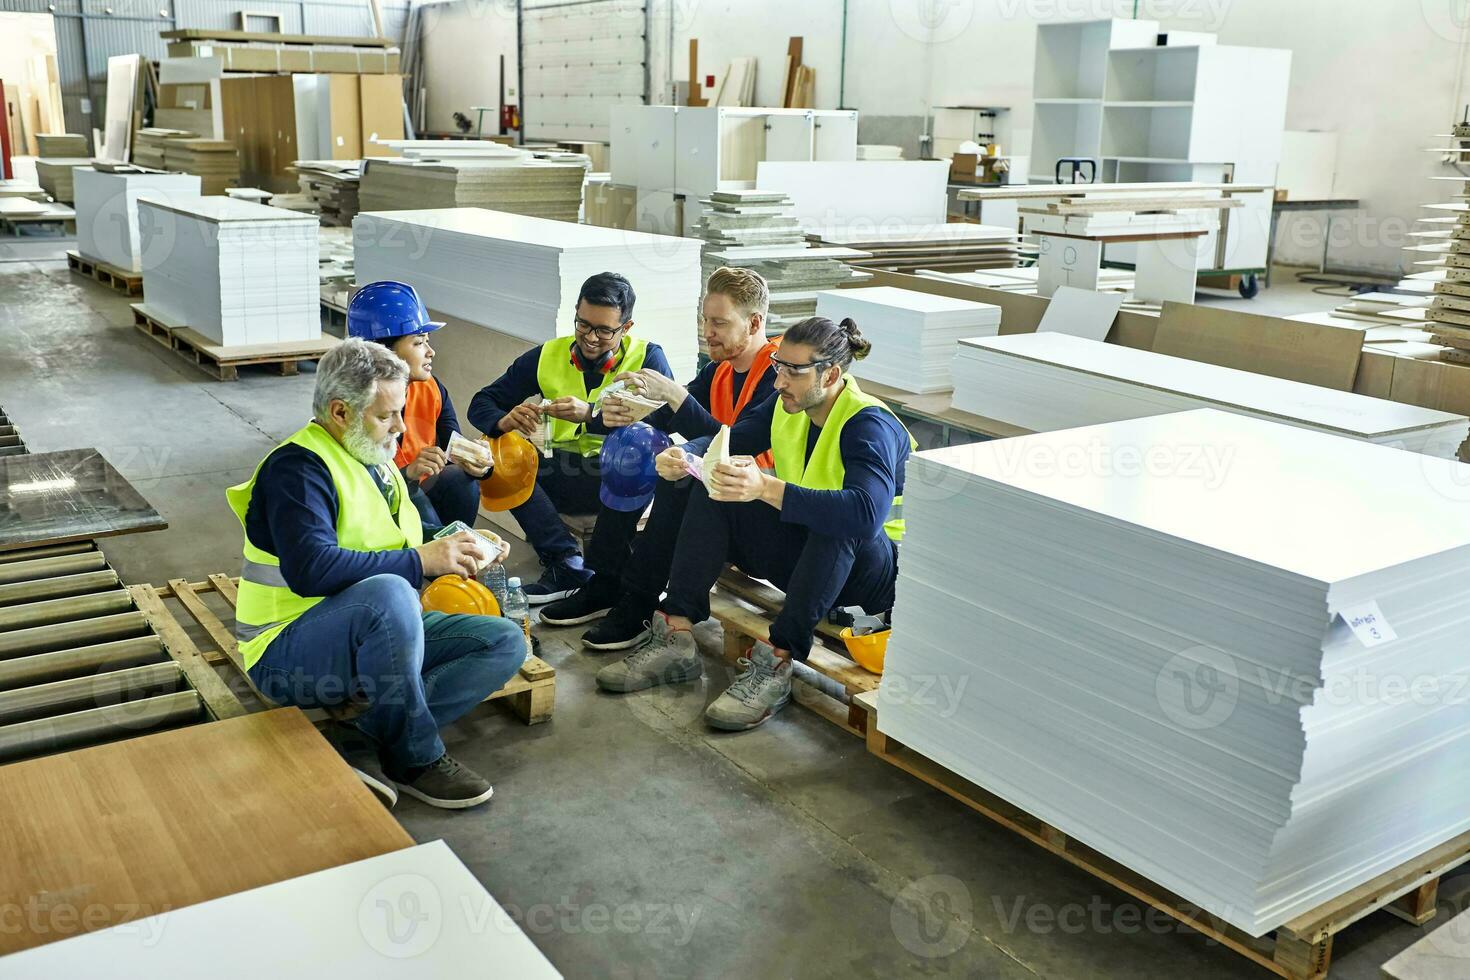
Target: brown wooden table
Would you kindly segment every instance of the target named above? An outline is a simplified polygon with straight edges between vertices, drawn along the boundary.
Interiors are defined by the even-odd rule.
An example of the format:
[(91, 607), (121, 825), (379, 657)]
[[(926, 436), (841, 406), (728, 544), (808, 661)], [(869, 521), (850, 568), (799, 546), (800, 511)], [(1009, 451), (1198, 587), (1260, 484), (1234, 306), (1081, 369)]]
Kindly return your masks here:
[(298, 710), (287, 707), (0, 767), (0, 956), (189, 905), (412, 846), (414, 842)]

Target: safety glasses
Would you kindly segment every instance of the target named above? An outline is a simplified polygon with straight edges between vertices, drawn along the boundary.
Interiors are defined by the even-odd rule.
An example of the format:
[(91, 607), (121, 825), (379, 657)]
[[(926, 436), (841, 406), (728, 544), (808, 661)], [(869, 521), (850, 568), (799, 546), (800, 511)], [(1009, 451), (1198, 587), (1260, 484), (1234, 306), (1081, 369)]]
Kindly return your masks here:
[(770, 359), (771, 364), (778, 376), (784, 376), (799, 377), (804, 376), (814, 369), (819, 369), (831, 364), (832, 360), (818, 360), (800, 364), (784, 361), (773, 355)]

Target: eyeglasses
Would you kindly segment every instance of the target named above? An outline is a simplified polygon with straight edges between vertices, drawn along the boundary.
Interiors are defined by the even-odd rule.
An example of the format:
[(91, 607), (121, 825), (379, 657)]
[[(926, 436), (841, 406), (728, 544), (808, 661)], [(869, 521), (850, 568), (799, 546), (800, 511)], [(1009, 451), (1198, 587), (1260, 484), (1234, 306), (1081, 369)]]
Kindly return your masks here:
[(610, 340), (622, 330), (624, 325), (612, 328), (596, 326), (581, 318), (575, 318), (574, 327), (577, 333), (584, 335), (590, 334), (599, 340), (604, 341)]
[(819, 360), (801, 364), (795, 364), (783, 361), (772, 355), (770, 362), (778, 376), (803, 376), (812, 370), (832, 363), (832, 360)]

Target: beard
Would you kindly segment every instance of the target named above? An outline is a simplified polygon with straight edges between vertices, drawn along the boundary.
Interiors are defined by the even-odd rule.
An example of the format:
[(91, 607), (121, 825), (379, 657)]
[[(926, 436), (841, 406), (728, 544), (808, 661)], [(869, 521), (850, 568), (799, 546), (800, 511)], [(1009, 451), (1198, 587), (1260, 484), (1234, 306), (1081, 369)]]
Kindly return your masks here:
[(381, 443), (375, 442), (367, 432), (365, 418), (359, 417), (351, 422), (343, 433), (342, 443), (345, 450), (355, 459), (367, 466), (379, 466), (391, 463), (396, 450), (397, 442), (396, 436), (390, 438)]
[[(793, 409), (788, 410), (788, 414), (797, 414), (820, 405), (826, 397), (826, 390), (818, 386), (814, 386), (802, 396), (794, 400), (796, 403)], [(781, 405), (785, 410), (785, 403)]]

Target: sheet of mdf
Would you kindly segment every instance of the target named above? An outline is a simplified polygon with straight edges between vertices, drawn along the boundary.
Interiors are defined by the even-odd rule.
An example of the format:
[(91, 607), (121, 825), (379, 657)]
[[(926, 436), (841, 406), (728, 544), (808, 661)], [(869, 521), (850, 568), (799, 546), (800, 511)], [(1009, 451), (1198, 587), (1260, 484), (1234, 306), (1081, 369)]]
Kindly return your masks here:
[[(412, 840), (297, 709), (278, 709), (16, 763), (0, 768), (0, 862), (8, 871), (0, 880), (0, 901), (10, 908), (44, 907), (58, 896), (84, 895), (90, 913), (75, 928), (97, 929), (412, 846)], [(56, 931), (0, 930), (0, 953), (14, 952), (58, 939)]]

